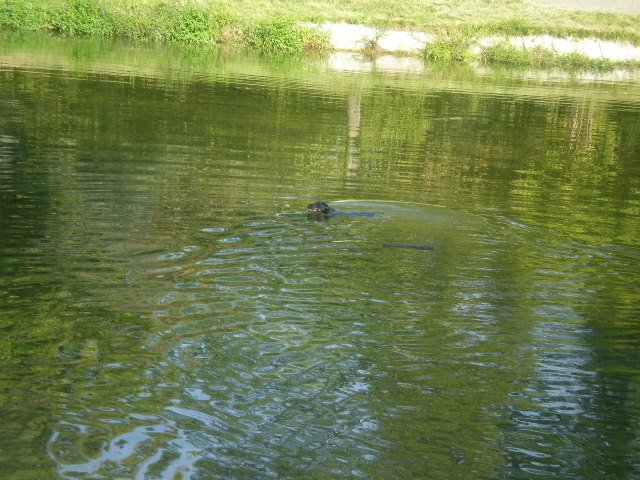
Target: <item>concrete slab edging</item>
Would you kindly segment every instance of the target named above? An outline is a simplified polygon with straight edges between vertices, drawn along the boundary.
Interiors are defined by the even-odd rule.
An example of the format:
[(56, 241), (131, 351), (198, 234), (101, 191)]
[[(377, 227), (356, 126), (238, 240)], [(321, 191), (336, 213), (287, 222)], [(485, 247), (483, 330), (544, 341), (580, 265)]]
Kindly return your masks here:
[[(424, 32), (391, 30), (387, 31), (381, 31), (362, 25), (343, 23), (325, 23), (313, 26), (328, 35), (331, 48), (338, 51), (361, 51), (367, 49), (376, 50), (393, 54), (420, 55), (428, 45), (435, 40), (435, 36)], [(562, 38), (553, 37), (549, 35), (529, 35), (531, 36), (512, 37), (488, 36), (479, 39), (471, 51), (478, 54), (483, 49), (500, 43), (505, 42), (517, 48), (528, 49), (539, 47), (561, 54), (579, 53), (593, 59), (599, 58), (615, 61), (640, 61), (640, 47), (636, 47), (629, 43), (622, 43), (591, 38), (580, 39)]]

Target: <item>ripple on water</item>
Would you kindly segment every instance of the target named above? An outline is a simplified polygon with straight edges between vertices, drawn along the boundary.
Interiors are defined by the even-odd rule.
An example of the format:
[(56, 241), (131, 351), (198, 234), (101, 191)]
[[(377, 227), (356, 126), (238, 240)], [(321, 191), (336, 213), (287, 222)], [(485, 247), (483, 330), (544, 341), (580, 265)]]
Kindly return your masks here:
[[(410, 450), (433, 458), (454, 457), (463, 462), (473, 453), (443, 448), (456, 442), (456, 424), (482, 423), (467, 430), (473, 450), (484, 452), (487, 433), (507, 410), (505, 438), (513, 438), (509, 450), (531, 473), (546, 471), (553, 447), (548, 432), (562, 430), (565, 419), (583, 416), (592, 395), (593, 376), (586, 363), (589, 353), (582, 340), (590, 334), (575, 308), (586, 291), (562, 276), (586, 258), (583, 251), (544, 241), (519, 225), (492, 232), (482, 219), (466, 219), (435, 208), (367, 204), (363, 207), (379, 209), (393, 222), (336, 219), (313, 223), (302, 215), (242, 223), (203, 235), (201, 243), (161, 258), (179, 270), (150, 268), (149, 274), (169, 275), (155, 307), (160, 322), (144, 347), (163, 360), (141, 366), (138, 391), (119, 399), (140, 415), (154, 411), (155, 416), (111, 423), (103, 415), (98, 438), (76, 428), (55, 433), (49, 447), (64, 475), (114, 475), (113, 458), (118, 459), (118, 475), (180, 474), (266, 477), (316, 475), (351, 478), (373, 476), (381, 469), (390, 475)], [(515, 252), (529, 270), (528, 282), (502, 277), (502, 267), (496, 260)], [(437, 244), (433, 253), (381, 248), (390, 236)], [(63, 444), (89, 442), (101, 437), (100, 448), (83, 459), (65, 457)], [(495, 392), (494, 374), (503, 379), (501, 392)], [(519, 286), (512, 297), (504, 293), (508, 284)], [(533, 336), (524, 346), (519, 339), (521, 335)], [(392, 450), (397, 444), (407, 445), (407, 451)], [(497, 396), (508, 400), (495, 406)], [(423, 436), (431, 441), (411, 443)], [(437, 424), (435, 433), (424, 428)]]
[[(640, 408), (637, 394), (640, 342), (638, 291), (638, 82), (608, 84), (498, 72), (474, 73), (430, 66), (424, 76), (327, 72), (325, 59), (306, 61), (178, 51), (98, 42), (4, 34), (0, 46), (0, 278), (0, 476), (32, 478), (533, 478), (638, 477)], [(351, 215), (309, 219), (304, 206), (319, 197)], [(434, 245), (433, 253), (381, 247), (385, 242)], [(435, 201), (450, 208), (404, 203), (399, 200)], [(393, 201), (336, 200), (352, 195)], [(50, 458), (42, 458), (44, 437)]]

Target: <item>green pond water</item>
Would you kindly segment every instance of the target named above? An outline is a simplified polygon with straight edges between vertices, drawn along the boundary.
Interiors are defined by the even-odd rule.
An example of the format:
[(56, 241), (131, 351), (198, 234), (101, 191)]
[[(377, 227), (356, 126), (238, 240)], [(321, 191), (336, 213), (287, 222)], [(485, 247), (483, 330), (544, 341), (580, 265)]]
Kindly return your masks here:
[[(423, 66), (409, 72), (343, 56), (300, 59), (265, 58), (228, 52), (191, 52), (158, 47), (1, 34), (0, 38), (0, 479), (420, 479), (640, 478), (640, 80)], [(307, 216), (306, 204), (322, 199), (346, 214), (325, 219)], [(383, 247), (386, 242), (431, 245), (435, 251)]]

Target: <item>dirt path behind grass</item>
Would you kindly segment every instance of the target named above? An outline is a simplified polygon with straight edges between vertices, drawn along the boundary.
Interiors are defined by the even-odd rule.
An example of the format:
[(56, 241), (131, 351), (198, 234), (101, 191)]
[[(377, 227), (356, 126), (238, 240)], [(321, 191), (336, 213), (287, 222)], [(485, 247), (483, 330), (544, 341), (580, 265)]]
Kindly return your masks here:
[(556, 6), (573, 10), (583, 10), (640, 15), (640, 0), (528, 0), (532, 3), (543, 4), (551, 4)]

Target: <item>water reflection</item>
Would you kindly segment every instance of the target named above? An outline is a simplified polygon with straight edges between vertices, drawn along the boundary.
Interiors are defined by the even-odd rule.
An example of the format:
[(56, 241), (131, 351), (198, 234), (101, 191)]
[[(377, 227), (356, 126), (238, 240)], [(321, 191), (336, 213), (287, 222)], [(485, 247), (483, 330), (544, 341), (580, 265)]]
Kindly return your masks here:
[[(496, 478), (638, 476), (634, 453), (638, 451), (638, 275), (638, 101), (625, 84), (546, 85), (518, 76), (469, 78), (469, 72), (443, 70), (438, 77), (340, 74), (248, 58), (211, 57), (184, 69), (178, 60), (160, 74), (145, 62), (167, 62), (166, 51), (112, 50), (100, 61), (89, 60), (72, 69), (15, 65), (16, 51), (3, 55), (0, 130), (0, 314), (1, 415), (7, 425), (0, 437), (0, 474), (71, 478)], [(377, 216), (342, 215), (319, 222), (308, 220), (305, 205), (319, 198), (335, 203), (345, 212), (381, 211)], [(63, 65), (67, 46), (28, 46), (31, 56), (49, 51)], [(434, 252), (385, 248), (385, 242), (435, 245)], [(88, 44), (70, 42), (88, 58)], [(118, 70), (136, 62), (136, 72)]]

